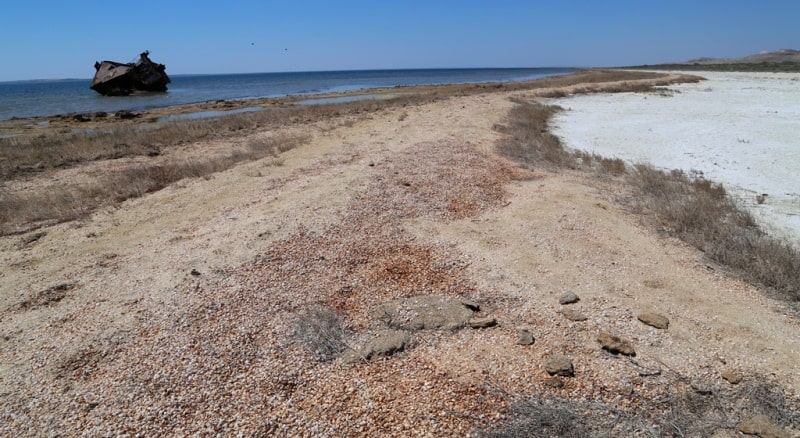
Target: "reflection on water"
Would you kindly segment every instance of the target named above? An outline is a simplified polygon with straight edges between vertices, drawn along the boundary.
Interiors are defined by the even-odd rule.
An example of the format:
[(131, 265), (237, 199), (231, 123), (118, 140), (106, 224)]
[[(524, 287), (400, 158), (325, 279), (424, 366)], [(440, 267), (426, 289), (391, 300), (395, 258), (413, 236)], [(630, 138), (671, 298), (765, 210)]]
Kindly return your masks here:
[(155, 122), (165, 122), (177, 120), (190, 120), (217, 117), (234, 114), (260, 111), (265, 109), (262, 107), (247, 107), (224, 111), (205, 111), (182, 114), (166, 116), (157, 118)]

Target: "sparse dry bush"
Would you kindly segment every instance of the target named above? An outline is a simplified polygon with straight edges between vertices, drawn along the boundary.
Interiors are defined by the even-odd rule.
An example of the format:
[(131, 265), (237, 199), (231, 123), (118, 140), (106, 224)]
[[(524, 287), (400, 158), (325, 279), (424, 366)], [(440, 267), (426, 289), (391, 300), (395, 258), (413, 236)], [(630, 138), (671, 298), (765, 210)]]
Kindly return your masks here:
[(346, 334), (343, 323), (342, 316), (330, 307), (317, 304), (300, 313), (295, 321), (294, 330), (295, 339), (303, 346), (313, 353), (322, 361), (331, 360), (340, 354), (347, 346), (345, 339)]

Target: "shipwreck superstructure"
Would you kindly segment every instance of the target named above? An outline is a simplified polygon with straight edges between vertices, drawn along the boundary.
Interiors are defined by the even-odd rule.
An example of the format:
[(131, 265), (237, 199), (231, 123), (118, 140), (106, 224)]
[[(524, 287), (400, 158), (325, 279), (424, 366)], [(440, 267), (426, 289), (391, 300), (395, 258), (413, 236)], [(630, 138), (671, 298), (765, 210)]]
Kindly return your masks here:
[(122, 96), (129, 95), (135, 92), (163, 92), (167, 90), (167, 85), (171, 81), (165, 70), (165, 65), (156, 63), (150, 60), (148, 50), (139, 54), (139, 59), (134, 62), (126, 63), (105, 60), (95, 63), (96, 72), (90, 88), (103, 95), (110, 96)]

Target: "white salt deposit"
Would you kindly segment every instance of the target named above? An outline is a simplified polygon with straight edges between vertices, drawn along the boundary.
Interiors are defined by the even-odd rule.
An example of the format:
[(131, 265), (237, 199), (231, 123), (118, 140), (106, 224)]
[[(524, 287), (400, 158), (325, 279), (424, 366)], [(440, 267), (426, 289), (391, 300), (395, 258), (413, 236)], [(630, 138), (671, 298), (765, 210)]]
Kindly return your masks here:
[[(763, 227), (772, 233), (800, 245), (800, 74), (776, 73), (703, 73), (696, 73), (707, 80), (699, 83), (672, 86), (678, 93), (667, 96), (633, 93), (585, 95), (551, 100), (566, 109), (553, 119), (553, 131), (571, 148), (622, 159), (632, 163), (648, 162), (659, 168), (701, 171), (706, 178), (723, 183), (730, 193), (752, 212)], [(762, 194), (768, 195), (760, 205), (756, 199)]]

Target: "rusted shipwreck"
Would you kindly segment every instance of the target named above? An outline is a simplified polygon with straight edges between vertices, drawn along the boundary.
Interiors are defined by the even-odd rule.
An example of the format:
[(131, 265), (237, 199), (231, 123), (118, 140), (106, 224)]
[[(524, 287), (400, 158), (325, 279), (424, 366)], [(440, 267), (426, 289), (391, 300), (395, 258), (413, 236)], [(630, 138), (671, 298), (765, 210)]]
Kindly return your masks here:
[(105, 60), (95, 63), (96, 72), (90, 88), (103, 95), (110, 96), (123, 96), (138, 92), (163, 92), (167, 90), (167, 85), (171, 81), (165, 70), (165, 65), (156, 63), (150, 60), (148, 50), (139, 54), (139, 59), (134, 62), (126, 63)]

